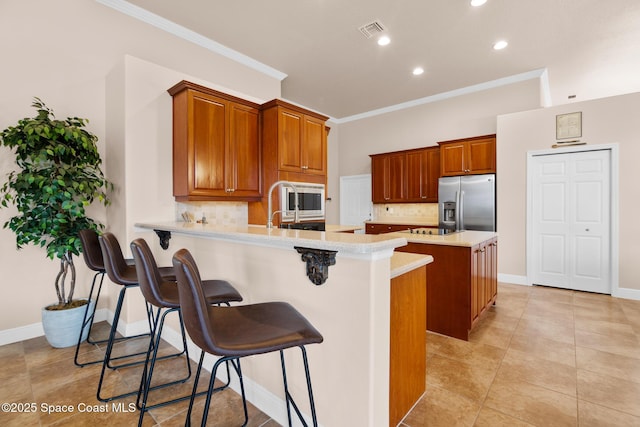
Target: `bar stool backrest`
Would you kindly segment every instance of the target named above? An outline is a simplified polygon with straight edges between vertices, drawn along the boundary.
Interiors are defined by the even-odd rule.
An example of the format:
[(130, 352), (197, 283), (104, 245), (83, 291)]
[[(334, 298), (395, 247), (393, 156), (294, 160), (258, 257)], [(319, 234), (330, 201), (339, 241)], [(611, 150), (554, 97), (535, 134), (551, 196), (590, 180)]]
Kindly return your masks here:
[(216, 355), (220, 354), (218, 348), (215, 344), (214, 332), (212, 328), (212, 322), (210, 321), (208, 308), (202, 287), (201, 277), (196, 263), (191, 254), (187, 249), (180, 249), (173, 255), (173, 265), (177, 280), (181, 310), (183, 315), (185, 326), (189, 335), (194, 343), (203, 350)]
[(83, 257), (87, 267), (96, 272), (104, 272), (105, 270), (103, 258), (97, 232), (91, 229), (84, 229), (79, 231), (79, 235), (83, 250)]
[(141, 292), (147, 301), (157, 307), (163, 307), (167, 306), (161, 293), (160, 288), (164, 280), (161, 275), (154, 257), (146, 241), (141, 238), (133, 240), (130, 246), (132, 251), (135, 262), (138, 280)]
[(137, 284), (137, 277), (135, 277), (135, 267), (131, 266), (128, 266), (124, 257), (119, 243), (115, 235), (109, 232), (104, 232), (99, 238), (101, 248), (105, 265), (105, 269), (111, 281), (117, 284), (124, 285), (132, 285)]

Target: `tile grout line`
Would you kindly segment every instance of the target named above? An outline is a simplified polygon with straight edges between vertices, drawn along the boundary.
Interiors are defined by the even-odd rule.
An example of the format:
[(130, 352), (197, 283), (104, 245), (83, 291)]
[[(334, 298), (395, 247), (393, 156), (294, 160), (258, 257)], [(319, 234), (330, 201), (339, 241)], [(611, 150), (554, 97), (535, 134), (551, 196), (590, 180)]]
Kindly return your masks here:
[[(485, 408), (485, 403), (488, 396), (494, 383), (498, 373), (502, 365), (508, 351), (511, 345), (512, 340), (516, 330), (522, 319), (524, 315), (525, 310), (528, 305), (531, 298), (531, 289), (527, 294), (526, 302), (525, 307), (519, 317), (516, 326), (513, 330), (510, 337), (507, 345), (506, 350), (499, 363), (497, 367), (493, 378), (485, 396), (480, 405), (479, 411), (477, 413), (472, 425), (475, 425), (478, 419), (479, 415), (483, 408)], [(498, 409), (494, 408), (488, 407), (489, 408), (505, 415), (519, 420), (525, 422), (529, 422), (511, 414), (507, 414)]]

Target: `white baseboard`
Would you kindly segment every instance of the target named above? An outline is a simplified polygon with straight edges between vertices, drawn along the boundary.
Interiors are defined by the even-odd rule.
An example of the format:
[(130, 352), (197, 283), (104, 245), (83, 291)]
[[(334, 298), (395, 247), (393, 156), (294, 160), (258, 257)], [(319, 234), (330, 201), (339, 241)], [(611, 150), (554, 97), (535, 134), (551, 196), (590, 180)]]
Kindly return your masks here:
[(640, 300), (640, 290), (627, 288), (619, 288), (613, 292), (612, 295), (614, 297), (635, 300)]
[(499, 273), (498, 276), (498, 281), (504, 283), (515, 284), (520, 285), (531, 286), (527, 283), (527, 279), (526, 276), (506, 274), (503, 274)]
[[(39, 337), (44, 335), (44, 330), (41, 322), (33, 324), (0, 331), (0, 346)], [(94, 321), (97, 322), (107, 320), (107, 309), (100, 309), (96, 311)], [(111, 314), (111, 319), (113, 318), (113, 314)]]
[[(612, 291), (612, 296), (618, 298), (636, 300), (640, 300), (640, 290), (636, 289), (626, 288), (618, 288)], [(525, 276), (505, 274), (498, 274), (498, 281), (504, 283), (515, 284), (519, 285), (532, 286), (527, 283), (527, 277)]]

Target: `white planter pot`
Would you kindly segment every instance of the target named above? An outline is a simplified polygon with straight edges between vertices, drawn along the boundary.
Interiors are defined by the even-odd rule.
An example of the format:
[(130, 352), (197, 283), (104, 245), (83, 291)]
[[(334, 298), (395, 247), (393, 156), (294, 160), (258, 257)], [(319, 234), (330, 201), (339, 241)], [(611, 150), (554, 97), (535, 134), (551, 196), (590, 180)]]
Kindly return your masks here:
[[(42, 323), (46, 338), (50, 345), (57, 348), (71, 347), (77, 344), (87, 305), (82, 306), (66, 310), (50, 310), (42, 309)], [(86, 340), (89, 332), (89, 325), (87, 324), (83, 331), (82, 341)], [(89, 301), (89, 315), (94, 311), (95, 301)]]

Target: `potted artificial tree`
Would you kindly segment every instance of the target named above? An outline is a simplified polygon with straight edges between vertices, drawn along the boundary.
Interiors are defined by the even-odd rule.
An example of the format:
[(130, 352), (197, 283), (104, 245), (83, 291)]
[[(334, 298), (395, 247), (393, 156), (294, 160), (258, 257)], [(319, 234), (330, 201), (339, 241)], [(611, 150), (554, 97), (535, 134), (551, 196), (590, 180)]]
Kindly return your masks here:
[[(0, 144), (15, 150), (17, 169), (9, 173), (6, 180), (0, 189), (0, 200), (3, 207), (14, 205), (18, 213), (3, 224), (15, 233), (18, 250), (29, 243), (44, 247), (49, 258), (60, 260), (60, 269), (54, 281), (58, 301), (42, 309), (44, 331), (48, 341), (55, 348), (76, 345), (88, 300), (73, 300), (76, 273), (72, 255), (79, 255), (82, 249), (78, 233), (82, 229), (100, 230), (103, 226), (87, 216), (85, 210), (95, 199), (106, 206), (109, 202), (106, 191), (113, 186), (106, 179), (100, 167), (101, 161), (96, 145), (97, 137), (84, 129), (88, 120), (75, 117), (57, 121), (52, 111), (37, 97), (31, 105), (37, 109), (36, 117), (20, 119), (15, 126), (9, 126), (0, 133)], [(56, 318), (60, 318), (63, 323), (61, 331), (56, 331)], [(87, 328), (83, 333), (86, 340)]]

